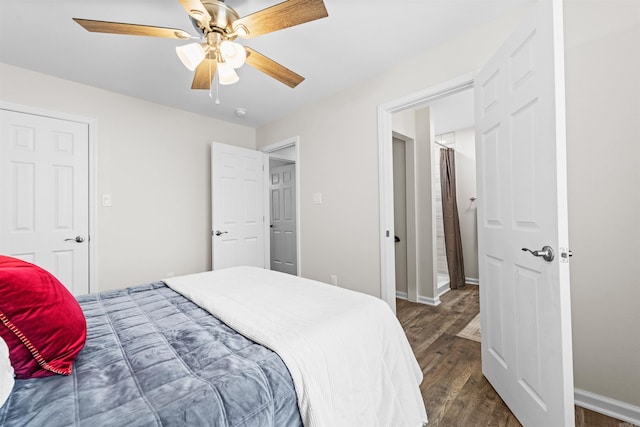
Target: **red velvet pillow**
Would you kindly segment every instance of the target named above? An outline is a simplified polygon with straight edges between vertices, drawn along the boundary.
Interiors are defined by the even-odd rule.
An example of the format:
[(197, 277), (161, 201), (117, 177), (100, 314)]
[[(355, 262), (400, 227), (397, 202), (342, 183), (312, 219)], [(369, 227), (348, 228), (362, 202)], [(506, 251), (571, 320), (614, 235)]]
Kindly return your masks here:
[(78, 303), (71, 293), (51, 274), (37, 266), (15, 258), (0, 256), (0, 335), (6, 342), (10, 351), (10, 359), (17, 378), (23, 379), (50, 376), (56, 374), (69, 375), (72, 370), (72, 363), (85, 344), (86, 336), (86, 320)]

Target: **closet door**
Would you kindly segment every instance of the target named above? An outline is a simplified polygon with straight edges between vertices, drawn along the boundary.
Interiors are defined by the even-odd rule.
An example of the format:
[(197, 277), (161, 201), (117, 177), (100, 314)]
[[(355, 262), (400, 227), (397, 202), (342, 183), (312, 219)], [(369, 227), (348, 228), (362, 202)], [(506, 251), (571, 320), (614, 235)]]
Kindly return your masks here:
[(89, 158), (88, 124), (7, 110), (0, 110), (0, 253), (22, 259), (40, 266), (52, 273), (75, 295), (89, 293), (89, 210), (88, 206)]

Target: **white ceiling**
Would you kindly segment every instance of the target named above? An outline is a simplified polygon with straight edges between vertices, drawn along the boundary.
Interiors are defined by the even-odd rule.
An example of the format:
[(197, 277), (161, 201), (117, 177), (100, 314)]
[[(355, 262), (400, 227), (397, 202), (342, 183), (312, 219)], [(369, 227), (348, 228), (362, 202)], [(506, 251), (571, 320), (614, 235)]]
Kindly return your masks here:
[[(362, 80), (382, 72), (394, 64), (455, 36), (466, 29), (486, 22), (531, 0), (324, 0), (330, 17), (249, 40), (238, 40), (307, 78), (293, 90), (247, 65), (238, 70), (241, 81), (231, 86), (220, 86), (220, 105), (216, 105), (207, 92), (190, 90), (193, 74), (182, 65), (175, 53), (175, 47), (187, 43), (178, 40), (147, 37), (90, 33), (72, 21), (72, 17), (178, 28), (195, 34), (189, 18), (177, 0), (0, 0), (0, 62), (6, 63), (161, 104), (252, 127), (258, 127)], [(232, 7), (242, 16), (278, 3), (278, 0), (228, 0), (226, 4)], [(234, 110), (239, 107), (246, 108), (249, 114), (244, 118), (235, 117)]]

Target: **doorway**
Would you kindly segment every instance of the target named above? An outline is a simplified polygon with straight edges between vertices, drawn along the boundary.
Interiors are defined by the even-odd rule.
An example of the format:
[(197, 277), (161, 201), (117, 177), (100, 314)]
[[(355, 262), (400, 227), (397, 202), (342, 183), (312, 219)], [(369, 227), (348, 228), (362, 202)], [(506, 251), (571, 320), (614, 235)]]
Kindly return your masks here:
[(269, 184), (270, 197), (269, 201), (270, 233), (270, 269), (294, 275), (297, 273), (296, 214), (295, 180), (296, 172), (296, 165), (294, 161), (269, 158)]
[(298, 149), (298, 137), (292, 137), (260, 149), (269, 156), (268, 166), (265, 171), (266, 183), (266, 196), (265, 204), (268, 208), (268, 216), (265, 220), (265, 235), (267, 239), (266, 247), (269, 254), (269, 269), (299, 276), (301, 271), (300, 242), (300, 220), (299, 173), (300, 167)]
[[(380, 106), (378, 110), (379, 136), (379, 171), (389, 171), (389, 165), (392, 160), (392, 148), (393, 114), (429, 104), (439, 99), (465, 91), (473, 88), (475, 73), (470, 73), (423, 91), (415, 93)], [(381, 298), (395, 311), (395, 243), (388, 232), (389, 228), (388, 224), (392, 224), (394, 216), (392, 178), (392, 173), (380, 172), (380, 235), (388, 237), (381, 240), (380, 250), (381, 254)], [(419, 116), (428, 118), (429, 112), (427, 108), (419, 111)], [(421, 302), (429, 302), (427, 297), (423, 297)], [(436, 296), (432, 286), (432, 300)]]
[[(475, 145), (473, 94), (472, 90), (464, 90), (454, 94), (446, 94), (438, 99), (418, 104), (392, 114), (392, 139), (395, 259), (395, 296), (412, 301), (437, 306), (440, 302), (440, 296), (450, 289), (447, 263), (444, 246), (439, 158), (441, 146), (455, 148), (458, 179), (458, 205), (463, 243), (465, 268), (470, 283), (478, 283), (477, 238), (475, 206), (469, 199), (475, 200)], [(408, 269), (405, 258), (411, 263)], [(404, 275), (406, 269), (410, 275)]]

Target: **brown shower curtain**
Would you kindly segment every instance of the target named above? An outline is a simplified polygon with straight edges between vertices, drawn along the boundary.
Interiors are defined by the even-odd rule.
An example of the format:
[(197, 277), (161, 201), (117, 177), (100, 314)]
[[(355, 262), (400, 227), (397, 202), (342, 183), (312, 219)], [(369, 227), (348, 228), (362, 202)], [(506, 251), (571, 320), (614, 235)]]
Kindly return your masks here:
[(440, 170), (441, 192), (445, 242), (445, 248), (450, 281), (450, 288), (455, 289), (465, 285), (465, 278), (463, 256), (456, 195), (455, 162), (455, 153), (452, 148), (440, 149), (440, 150)]

